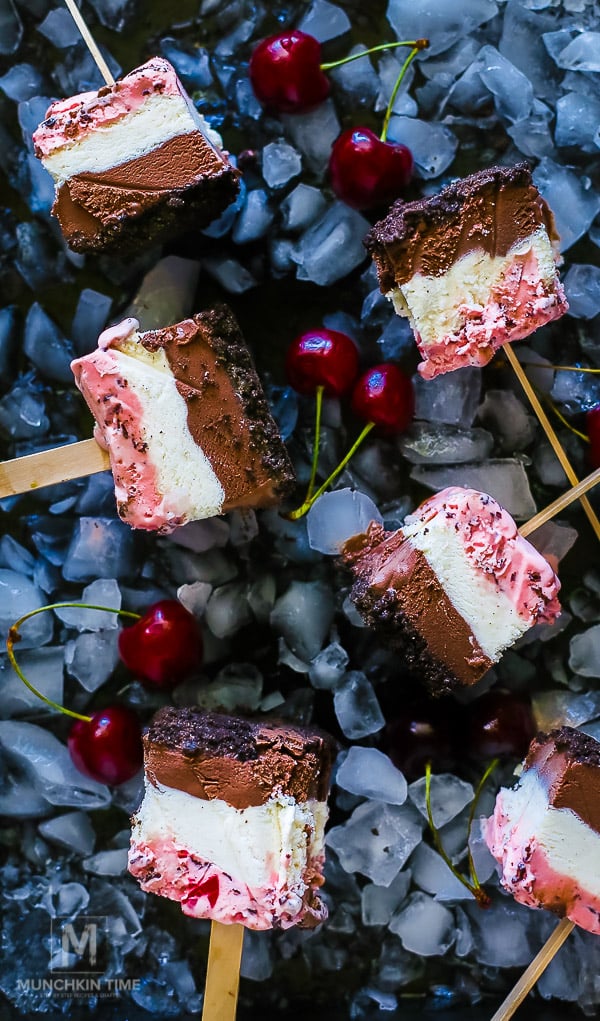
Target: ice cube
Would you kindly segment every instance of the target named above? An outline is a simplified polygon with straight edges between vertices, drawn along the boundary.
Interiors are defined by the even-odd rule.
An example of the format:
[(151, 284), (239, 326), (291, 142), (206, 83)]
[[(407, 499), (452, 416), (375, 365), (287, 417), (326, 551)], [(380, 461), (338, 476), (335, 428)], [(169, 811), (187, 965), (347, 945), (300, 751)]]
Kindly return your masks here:
[(334, 104), (331, 100), (327, 100), (315, 109), (307, 113), (288, 115), (283, 115), (282, 120), (285, 126), (286, 134), (303, 155), (306, 168), (310, 171), (320, 176), (324, 174), (327, 167), (333, 143), (340, 133), (341, 129)]
[(495, 968), (524, 967), (532, 960), (533, 950), (528, 937), (528, 930), (531, 923), (531, 909), (515, 902), (512, 897), (503, 897), (499, 896), (485, 912), (476, 905), (465, 904), (465, 909), (474, 931), (474, 954), (477, 961)]
[(535, 420), (528, 414), (524, 405), (510, 390), (488, 390), (479, 411), (479, 418), (482, 423), (496, 439), (497, 446), (502, 452), (511, 453), (525, 449), (533, 441), (535, 430)]
[(67, 749), (57, 738), (46, 729), (24, 721), (5, 720), (0, 722), (0, 744), (6, 753), (22, 770), (38, 791), (52, 804), (92, 809), (106, 806), (110, 801), (110, 792), (107, 787), (85, 776), (74, 765)]
[(39, 72), (34, 66), (24, 63), (19, 63), (12, 66), (4, 75), (0, 76), (0, 88), (8, 98), (16, 102), (22, 102), (27, 101), (44, 91), (44, 80)]
[[(577, 318), (589, 319), (593, 318), (600, 313), (600, 268), (592, 265), (584, 264), (572, 264), (564, 278), (565, 290), (569, 304), (569, 314)], [(600, 101), (599, 103), (598, 121), (600, 121)]]
[(343, 789), (361, 797), (382, 801), (388, 804), (401, 805), (407, 800), (407, 783), (402, 773), (393, 764), (387, 755), (377, 749), (353, 746), (349, 750), (336, 775), (336, 784)]
[(527, 78), (532, 84), (536, 95), (554, 103), (559, 86), (560, 76), (546, 49), (540, 42), (540, 37), (544, 32), (552, 30), (556, 23), (553, 17), (541, 14), (540, 9), (549, 5), (538, 0), (537, 5), (530, 14), (526, 7), (533, 7), (531, 2), (523, 4), (522, 0), (510, 0), (506, 5), (502, 26), (502, 32), (498, 46), (499, 52), (513, 63)]
[(348, 653), (338, 642), (334, 642), (321, 651), (312, 661), (308, 672), (309, 680), (314, 688), (328, 690), (334, 689), (341, 680), (346, 670), (349, 660)]
[(119, 520), (100, 517), (96, 518), (83, 516), (77, 521), (66, 555), (63, 567), (63, 577), (69, 581), (86, 581), (95, 576), (97, 572), (97, 565), (101, 563), (103, 572), (106, 576), (119, 578), (128, 576), (133, 572), (135, 551), (134, 537), (130, 529)]
[(135, 5), (134, 0), (89, 0), (96, 13), (101, 23), (110, 29), (121, 32), (134, 13), (135, 9)]
[(311, 547), (323, 553), (337, 555), (345, 541), (353, 536), (364, 532), (372, 521), (382, 523), (383, 519), (377, 507), (369, 497), (359, 491), (346, 488), (324, 494), (314, 503), (307, 517), (308, 538)]
[(387, 925), (396, 910), (404, 900), (408, 892), (411, 880), (411, 871), (407, 869), (400, 872), (388, 887), (384, 887), (373, 884), (366, 884), (362, 891), (361, 904), (362, 923), (367, 926), (378, 925)]
[(513, 123), (527, 117), (531, 111), (534, 99), (533, 88), (528, 78), (492, 45), (484, 45), (477, 58), (480, 76), (485, 85), (494, 96), (496, 109), (500, 117)]
[(600, 71), (600, 32), (589, 31), (582, 32), (569, 42), (556, 58), (558, 66), (567, 70), (575, 71), (594, 72)]
[[(115, 629), (119, 627), (119, 614), (73, 607), (59, 609), (55, 611), (60, 620), (68, 626), (79, 631), (99, 631), (109, 629)], [(110, 578), (100, 578), (85, 587), (79, 601), (88, 605), (98, 605), (119, 610), (121, 606), (121, 594), (117, 581)]]
[(187, 89), (191, 91), (197, 91), (207, 89), (213, 82), (213, 77), (210, 65), (210, 57), (208, 51), (202, 47), (194, 46), (191, 52), (182, 48), (175, 39), (169, 37), (161, 39), (160, 45), (163, 55), (175, 68), (177, 74), (182, 80)]
[(597, 153), (598, 127), (600, 120), (600, 98), (578, 92), (570, 92), (558, 99), (556, 106), (555, 142), (557, 146), (568, 147), (573, 147), (588, 153)]
[(459, 880), (452, 872), (439, 854), (432, 847), (422, 842), (414, 852), (411, 858), (410, 865), (414, 882), (425, 892), (435, 897), (439, 901), (456, 901), (473, 899), (473, 894)]
[(220, 709), (226, 712), (256, 712), (261, 702), (263, 689), (263, 676), (254, 664), (236, 663), (231, 663), (220, 671), (212, 682), (197, 689), (195, 700), (197, 704), (209, 709)]
[(34, 302), (31, 306), (26, 317), (24, 339), (24, 350), (27, 356), (40, 372), (51, 380), (63, 383), (72, 383), (72, 375), (70, 364), (75, 354), (71, 341), (67, 340), (62, 333), (38, 303)]
[(341, 35), (350, 30), (351, 24), (347, 13), (340, 7), (325, 0), (314, 0), (309, 9), (298, 24), (300, 30), (315, 37), (321, 44)]
[(274, 956), (272, 946), (272, 934), (268, 932), (255, 932), (248, 929), (244, 934), (244, 942), (240, 970), (240, 974), (243, 978), (255, 981), (266, 981), (272, 975), (274, 964)]
[(450, 486), (463, 486), (484, 492), (494, 497), (515, 519), (522, 520), (530, 518), (536, 511), (536, 506), (532, 496), (527, 475), (523, 464), (520, 460), (508, 458), (504, 459), (490, 459), (484, 464), (475, 464), (439, 467), (417, 466), (411, 472), (411, 477), (436, 492)]
[(224, 256), (215, 256), (203, 259), (202, 264), (208, 273), (230, 293), (241, 294), (257, 285), (258, 280), (240, 263), (235, 259)]
[(270, 616), (270, 623), (276, 634), (281, 635), (294, 654), (305, 662), (313, 660), (320, 650), (330, 629), (334, 614), (334, 600), (332, 590), (322, 581), (306, 582), (293, 580), (283, 595), (278, 598)]
[(563, 252), (569, 248), (586, 233), (600, 209), (600, 196), (592, 187), (589, 179), (576, 174), (570, 169), (560, 166), (547, 156), (540, 163), (533, 173), (534, 182), (554, 213), (557, 229), (560, 239), (560, 247)]
[[(375, 111), (381, 111), (387, 110), (390, 99), (399, 77), (404, 60), (396, 51), (384, 52), (379, 61), (379, 88), (375, 103)], [(411, 65), (405, 75), (393, 102), (392, 111), (394, 115), (401, 115), (411, 118), (416, 116), (418, 112), (418, 106), (411, 93), (411, 89), (414, 79), (414, 69)]]
[(377, 885), (389, 887), (408, 858), (421, 839), (422, 827), (417, 814), (410, 806), (393, 806), (371, 800), (358, 806), (344, 825), (333, 827), (326, 836), (326, 844), (336, 852), (343, 868), (349, 872), (359, 872)]
[(415, 892), (409, 898), (407, 902), (392, 918), (389, 924), (390, 931), (399, 936), (404, 948), (423, 957), (444, 955), (451, 946), (455, 937), (455, 927), (452, 913), (444, 906), (425, 893)]
[(387, 17), (395, 32), (397, 40), (427, 37), (430, 41), (430, 48), (425, 51), (426, 56), (433, 56), (446, 50), (458, 40), (464, 38), (479, 26), (493, 18), (498, 10), (496, 3), (491, 0), (463, 0), (459, 7), (453, 0), (436, 0), (436, 4), (431, 4), (430, 0), (413, 0), (409, 5), (403, 0), (388, 0)]
[[(457, 816), (466, 806), (472, 802), (474, 794), (472, 785), (451, 774), (432, 774), (431, 781), (431, 806), (433, 821), (437, 829), (441, 828)], [(414, 782), (409, 786), (409, 798), (425, 819), (427, 818), (426, 799), (425, 795), (426, 779), (422, 777)]]
[(327, 287), (347, 275), (364, 261), (366, 254), (362, 241), (369, 227), (368, 222), (357, 212), (341, 202), (334, 202), (323, 216), (300, 237), (294, 248), (292, 257), (298, 266), (297, 274), (298, 280), (305, 280)]
[(535, 720), (537, 729), (545, 732), (563, 726), (575, 728), (600, 716), (600, 692), (586, 692), (582, 694), (575, 694), (569, 691), (555, 690), (535, 693), (532, 700)]
[(452, 163), (458, 146), (458, 140), (448, 126), (437, 122), (416, 119), (418, 118), (394, 115), (389, 122), (388, 141), (406, 145), (413, 155), (416, 175), (427, 180), (440, 176)]
[(79, 811), (65, 813), (54, 817), (39, 824), (38, 829), (42, 836), (50, 842), (83, 856), (91, 854), (93, 850), (96, 837), (89, 817), (85, 812)]
[(65, 9), (56, 9), (50, 11), (36, 29), (51, 42), (53, 46), (62, 49), (77, 45), (81, 38), (79, 30), (70, 13)]
[(575, 414), (587, 411), (600, 403), (600, 380), (598, 376), (590, 373), (571, 371), (557, 371), (551, 396), (554, 401), (564, 405), (570, 413)]
[(336, 689), (334, 695), (334, 707), (338, 721), (343, 733), (348, 739), (357, 740), (381, 730), (385, 724), (385, 720), (372, 684), (361, 671), (350, 671), (345, 676)]
[[(377, 75), (369, 58), (363, 57), (347, 63), (331, 70), (331, 76), (337, 86), (356, 107), (371, 108), (374, 102), (377, 94), (379, 84)], [(349, 57), (359, 53), (363, 53), (367, 49), (367, 45), (359, 42), (355, 44), (348, 53)]]
[[(62, 647), (36, 649), (23, 652), (17, 655), (19, 666), (30, 683), (47, 698), (60, 704), (63, 696), (63, 683), (64, 651)], [(14, 672), (6, 656), (1, 656), (0, 661), (0, 716), (7, 717), (18, 715), (27, 710), (44, 711), (47, 707), (22, 681)]]
[(573, 637), (570, 642), (569, 667), (576, 673), (585, 677), (600, 677), (600, 623)]
[(448, 425), (420, 422), (416, 422), (398, 440), (398, 447), (405, 458), (412, 464), (454, 464), (486, 459), (493, 449), (494, 439), (491, 433), (483, 429), (474, 428), (467, 430)]
[(119, 848), (117, 849), (110, 849), (101, 851), (94, 855), (85, 859), (82, 864), (85, 871), (98, 875), (121, 875), (125, 873), (127, 869), (128, 848)]
[(232, 582), (215, 589), (211, 595), (206, 606), (205, 619), (207, 625), (215, 636), (219, 638), (225, 638), (234, 634), (252, 620), (252, 614), (248, 604), (246, 586), (244, 582)]
[(323, 213), (326, 206), (326, 201), (321, 190), (300, 182), (282, 201), (280, 207), (283, 229), (292, 232), (296, 232), (304, 230), (308, 227)]
[(471, 426), (475, 418), (480, 400), (481, 388), (481, 370), (474, 367), (468, 367), (456, 372), (448, 373), (431, 380), (425, 380), (418, 374), (412, 377), (415, 396), (415, 418), (429, 421), (435, 424), (441, 423), (466, 428)]
[(118, 630), (111, 629), (106, 631), (95, 631), (81, 634), (73, 641), (68, 642), (65, 648), (65, 664), (69, 673), (73, 677), (89, 692), (94, 692), (106, 682), (112, 674), (120, 661), (118, 646)]
[(275, 213), (270, 203), (269, 197), (263, 189), (255, 189), (247, 192), (246, 202), (237, 219), (232, 234), (232, 239), (237, 244), (245, 244), (259, 239), (266, 234), (273, 221)]
[(16, 52), (21, 42), (23, 31), (22, 23), (13, 3), (12, 0), (3, 0), (0, 4), (0, 54), (5, 55), (10, 55)]
[[(6, 635), (10, 627), (22, 616), (44, 604), (44, 599), (41, 591), (26, 575), (0, 567), (0, 631)], [(35, 648), (48, 642), (52, 635), (53, 628), (52, 615), (48, 613), (41, 613), (27, 620), (20, 630), (19, 649)]]
[(84, 288), (80, 294), (72, 324), (71, 332), (77, 355), (82, 356), (88, 354), (96, 348), (97, 340), (105, 325), (109, 315), (112, 304), (112, 300), (109, 296), (89, 288)]
[(266, 145), (262, 151), (262, 174), (269, 188), (277, 189), (282, 187), (302, 171), (302, 160), (299, 152), (281, 138)]

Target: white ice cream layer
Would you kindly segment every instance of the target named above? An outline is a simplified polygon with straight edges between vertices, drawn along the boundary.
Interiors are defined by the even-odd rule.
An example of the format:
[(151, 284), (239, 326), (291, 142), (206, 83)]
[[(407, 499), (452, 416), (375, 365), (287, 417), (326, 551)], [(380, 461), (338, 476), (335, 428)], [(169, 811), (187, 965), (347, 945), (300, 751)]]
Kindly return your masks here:
[(219, 134), (211, 129), (205, 120), (183, 95), (155, 95), (148, 98), (141, 106), (117, 120), (102, 126), (98, 126), (43, 158), (43, 162), (58, 187), (75, 174), (101, 172), (146, 154), (174, 137), (200, 131), (214, 148), (220, 148), (222, 144)]
[(291, 797), (280, 795), (259, 806), (237, 809), (220, 799), (205, 800), (166, 786), (155, 786), (146, 780), (144, 800), (133, 820), (133, 839), (137, 844), (164, 840), (171, 841), (200, 859), (210, 862), (239, 882), (243, 882), (251, 889), (259, 890), (267, 887), (302, 886), (307, 864), (311, 859), (323, 853), (325, 825), (328, 813), (326, 803), (313, 800), (299, 804)]
[[(600, 835), (583, 822), (574, 812), (566, 808), (555, 808), (549, 805), (546, 791), (535, 770), (526, 770), (517, 788), (501, 790), (502, 808), (508, 819), (503, 829), (503, 857), (508, 869), (503, 870), (506, 880), (510, 879), (511, 861), (518, 863), (522, 856), (522, 851), (533, 843), (543, 849), (547, 863), (554, 872), (572, 879), (589, 894), (600, 898)], [(499, 854), (501, 848), (497, 846), (494, 850)]]
[(555, 278), (555, 260), (552, 246), (545, 228), (541, 226), (536, 232), (510, 249), (506, 256), (492, 257), (481, 249), (470, 252), (461, 258), (440, 276), (427, 276), (417, 273), (409, 280), (388, 292), (387, 297), (391, 299), (397, 314), (409, 317), (412, 329), (419, 334), (423, 346), (439, 343), (442, 337), (458, 333), (464, 324), (464, 314), (460, 312), (461, 306), (484, 308), (490, 302), (490, 292), (497, 287), (516, 256), (525, 254), (531, 250), (537, 260), (540, 276), (552, 290)]
[(443, 587), (454, 607), (468, 625), (485, 655), (492, 661), (498, 661), (503, 650), (510, 646), (529, 629), (530, 623), (519, 615), (511, 599), (478, 570), (467, 556), (462, 538), (450, 528), (444, 515), (438, 514), (425, 523), (404, 524), (402, 531), (411, 544), (421, 551)]
[(119, 343), (119, 351), (114, 347), (109, 351), (142, 407), (142, 417), (139, 426), (141, 437), (148, 446), (148, 456), (157, 474), (158, 489), (168, 500), (174, 511), (179, 506), (190, 520), (209, 518), (221, 513), (225, 495), (224, 489), (208, 458), (189, 432), (186, 401), (179, 392), (164, 351), (148, 352), (137, 340), (139, 335), (134, 333), (131, 340)]

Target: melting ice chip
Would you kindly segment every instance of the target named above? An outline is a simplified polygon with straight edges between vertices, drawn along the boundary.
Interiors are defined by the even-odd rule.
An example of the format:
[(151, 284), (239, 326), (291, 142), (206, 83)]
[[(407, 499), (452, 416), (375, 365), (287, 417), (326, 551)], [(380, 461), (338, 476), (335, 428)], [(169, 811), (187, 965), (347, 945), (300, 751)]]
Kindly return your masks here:
[(307, 517), (307, 524), (309, 543), (312, 548), (326, 554), (338, 554), (344, 542), (352, 536), (364, 532), (372, 520), (383, 524), (383, 519), (377, 507), (369, 497), (359, 491), (346, 488), (325, 494), (314, 503)]

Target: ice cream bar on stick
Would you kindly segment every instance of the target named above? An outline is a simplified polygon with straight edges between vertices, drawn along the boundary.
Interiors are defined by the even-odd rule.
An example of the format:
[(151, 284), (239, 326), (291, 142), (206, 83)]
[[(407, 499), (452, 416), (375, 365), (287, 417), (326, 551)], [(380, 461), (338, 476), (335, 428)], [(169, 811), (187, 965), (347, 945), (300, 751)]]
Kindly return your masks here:
[(419, 673), (434, 695), (476, 683), (513, 643), (538, 622), (553, 623), (561, 609), (557, 598), (561, 583), (543, 556), (520, 534), (511, 516), (490, 495), (466, 488), (450, 487), (431, 497), (406, 518), (402, 528), (389, 533), (373, 521), (366, 532), (349, 538), (342, 547), (343, 560), (350, 567), (354, 580), (350, 595), (363, 617)]
[(204, 1014), (205, 1021), (223, 1021), (234, 1014), (239, 958), (244, 928), (263, 930), (295, 926), (314, 927), (326, 918), (327, 910), (318, 893), (323, 881), (324, 839), (330, 773), (337, 748), (333, 739), (319, 731), (266, 720), (252, 721), (200, 709), (165, 707), (157, 713), (144, 737), (145, 793), (140, 807), (133, 818), (129, 868), (144, 890), (179, 902), (184, 914), (213, 921)]
[[(485, 366), (502, 346), (572, 486), (579, 480), (510, 344), (563, 315), (569, 309), (556, 267), (561, 262), (553, 214), (535, 186), (526, 163), (510, 167), (495, 167), (474, 173), (442, 190), (439, 194), (413, 202), (396, 201), (387, 216), (373, 227), (364, 242), (377, 268), (381, 290), (391, 299), (398, 314), (409, 318), (423, 360), (417, 369), (426, 380), (469, 365)], [(596, 535), (600, 540), (600, 521), (585, 495), (581, 502)]]
[(56, 194), (52, 212), (58, 219), (67, 244), (77, 252), (99, 252), (117, 248), (120, 255), (166, 239), (183, 231), (203, 227), (219, 216), (237, 196), (239, 175), (222, 148), (222, 139), (196, 110), (168, 61), (157, 56), (120, 79), (97, 90), (54, 102), (33, 136), (35, 152), (54, 179)]
[(132, 527), (166, 533), (189, 521), (210, 517), (237, 508), (275, 505), (294, 484), (292, 467), (235, 318), (226, 306), (218, 306), (168, 328), (140, 333), (136, 319), (128, 319), (101, 334), (96, 351), (71, 363), (76, 380), (96, 420), (96, 439), (27, 456), (0, 465), (0, 495), (5, 496), (103, 470), (110, 465), (114, 476), (118, 513)]
[(591, 737), (569, 727), (563, 727), (548, 734), (540, 734), (532, 742), (517, 786), (499, 791), (493, 816), (484, 824), (485, 839), (500, 867), (501, 883), (519, 902), (535, 908), (546, 908), (564, 918), (491, 1020), (508, 1021), (575, 925), (600, 936), (600, 743)]

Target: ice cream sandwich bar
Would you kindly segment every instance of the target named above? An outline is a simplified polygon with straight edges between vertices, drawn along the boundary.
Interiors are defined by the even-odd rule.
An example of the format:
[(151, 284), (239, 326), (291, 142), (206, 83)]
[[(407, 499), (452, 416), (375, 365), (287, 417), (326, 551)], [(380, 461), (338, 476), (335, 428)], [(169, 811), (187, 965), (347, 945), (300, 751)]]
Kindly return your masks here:
[(322, 732), (266, 721), (256, 722), (198, 709), (166, 707), (157, 713), (144, 737), (145, 791), (142, 803), (134, 817), (128, 867), (144, 890), (179, 902), (185, 915), (226, 923), (239, 923), (254, 930), (318, 925), (328, 913), (317, 892), (323, 881), (324, 835), (330, 774), (336, 748), (334, 741)]
[(55, 181), (56, 196), (52, 211), (58, 219), (66, 241), (76, 252), (99, 251), (118, 246), (120, 252), (138, 250), (141, 244), (161, 241), (174, 234), (210, 223), (235, 199), (238, 189), (238, 172), (229, 162), (220, 137), (197, 112), (168, 61), (155, 57), (113, 84), (54, 103), (33, 136), (35, 151)]
[(342, 549), (343, 559), (354, 575), (351, 597), (363, 617), (420, 675), (435, 694), (476, 683), (507, 648), (538, 622), (553, 622), (560, 611), (557, 595), (561, 585), (548, 563), (527, 540), (520, 536), (513, 518), (489, 495), (465, 488), (450, 487), (430, 498), (407, 517), (402, 528), (389, 533), (373, 522), (365, 532), (348, 539)]
[(102, 333), (96, 350), (72, 363), (75, 380), (96, 420), (95, 437), (108, 451), (114, 477), (118, 514), (133, 527), (166, 533), (189, 521), (211, 517), (235, 508), (268, 506), (278, 502), (293, 484), (293, 470), (235, 318), (226, 306), (219, 306), (168, 328), (140, 333), (136, 319), (130, 319)]
[(381, 290), (391, 299), (398, 314), (409, 318), (422, 359), (418, 370), (425, 379), (469, 365), (484, 366), (501, 345), (527, 337), (537, 328), (562, 316), (568, 307), (556, 267), (559, 260), (558, 238), (552, 213), (534, 185), (526, 163), (511, 167), (496, 167), (478, 172), (449, 186), (436, 195), (413, 202), (396, 201), (387, 216), (373, 227), (364, 242), (377, 267)]
[(489, 849), (500, 864), (502, 885), (520, 902), (532, 907), (545, 908), (567, 918), (588, 931), (600, 935), (600, 742), (568, 726), (547, 734), (541, 734), (532, 742), (518, 783), (513, 789), (501, 789), (497, 797), (494, 814), (485, 825), (485, 834)]

